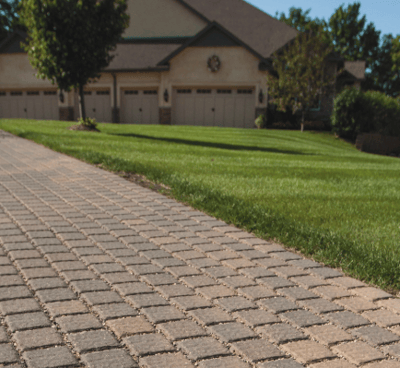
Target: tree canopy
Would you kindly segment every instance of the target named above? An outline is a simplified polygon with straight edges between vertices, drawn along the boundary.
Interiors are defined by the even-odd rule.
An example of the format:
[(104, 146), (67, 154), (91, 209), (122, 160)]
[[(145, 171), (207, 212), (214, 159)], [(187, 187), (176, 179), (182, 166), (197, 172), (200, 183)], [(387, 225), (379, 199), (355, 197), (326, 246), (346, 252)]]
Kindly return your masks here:
[(22, 0), (21, 17), (28, 30), (28, 38), (25, 48), (28, 53), (31, 64), (37, 71), (37, 77), (50, 80), (53, 84), (57, 84), (60, 90), (69, 91), (73, 88), (79, 89), (81, 104), (81, 117), (85, 119), (83, 88), (87, 83), (99, 77), (101, 70), (108, 66), (113, 57), (110, 53), (115, 47), (125, 29), (129, 23), (129, 17), (126, 13), (127, 5), (126, 0)]
[(393, 36), (389, 34), (381, 36), (381, 32), (377, 30), (372, 22), (368, 23), (365, 15), (361, 15), (361, 6), (360, 2), (356, 2), (345, 7), (343, 5), (337, 8), (328, 21), (310, 16), (310, 9), (305, 11), (300, 8), (290, 8), (287, 16), (282, 12), (278, 19), (300, 31), (304, 31), (318, 27), (322, 27), (325, 36), (327, 40), (332, 46), (334, 51), (340, 55), (346, 60), (351, 61), (362, 60), (366, 61), (366, 69), (365, 80), (362, 84), (363, 89), (371, 89), (380, 91), (388, 94), (394, 96), (400, 92), (399, 78), (393, 75), (395, 67), (394, 65), (396, 57), (395, 55), (396, 42), (392, 43)]
[(272, 103), (276, 104), (279, 111), (286, 111), (286, 107), (290, 107), (293, 113), (300, 111), (302, 112), (302, 131), (303, 129), (305, 116), (319, 99), (319, 96), (335, 83), (337, 75), (335, 69), (331, 68), (327, 60), (328, 56), (332, 53), (333, 48), (325, 42), (322, 29), (318, 32), (314, 32), (310, 31), (299, 33), (295, 40), (273, 55), (273, 68), (276, 74), (268, 76), (269, 90), (269, 94)]
[(7, 36), (9, 34), (18, 26), (18, 21), (19, 19), (17, 11), (19, 2), (19, 0), (0, 0), (0, 42), (4, 40)]

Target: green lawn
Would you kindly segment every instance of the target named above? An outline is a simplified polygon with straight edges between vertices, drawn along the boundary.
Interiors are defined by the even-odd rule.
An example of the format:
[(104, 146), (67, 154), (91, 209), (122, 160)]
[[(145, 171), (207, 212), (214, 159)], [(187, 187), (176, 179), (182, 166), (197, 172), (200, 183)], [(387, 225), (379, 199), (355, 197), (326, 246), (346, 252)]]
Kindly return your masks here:
[(264, 238), (275, 238), (281, 242), (331, 266), (340, 267), (348, 274), (388, 289), (400, 290), (400, 159), (362, 153), (328, 133), (287, 131), (253, 130), (167, 126), (131, 126), (99, 124), (100, 133), (79, 132), (66, 130), (72, 123), (17, 120), (0, 120), (0, 128), (91, 163), (100, 164), (111, 170), (144, 174), (150, 179), (170, 186), (175, 197), (228, 222), (253, 232)]

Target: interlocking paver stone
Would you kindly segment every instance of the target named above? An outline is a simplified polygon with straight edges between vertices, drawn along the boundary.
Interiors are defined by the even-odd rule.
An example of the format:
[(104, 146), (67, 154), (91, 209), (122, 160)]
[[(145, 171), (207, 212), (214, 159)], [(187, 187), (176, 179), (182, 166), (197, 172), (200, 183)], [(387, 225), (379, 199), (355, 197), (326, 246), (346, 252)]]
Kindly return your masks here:
[(229, 357), (225, 357), (214, 359), (206, 360), (199, 363), (198, 367), (201, 368), (247, 368), (250, 366), (249, 365), (240, 359), (236, 357), (231, 356)]
[(238, 319), (247, 325), (253, 327), (280, 322), (279, 318), (271, 313), (258, 309), (253, 310), (249, 310), (241, 311), (234, 313), (234, 317)]
[(91, 314), (83, 314), (81, 315), (76, 315), (57, 317), (56, 321), (59, 325), (62, 331), (66, 333), (78, 332), (90, 329), (98, 329), (102, 327), (101, 323)]
[(172, 306), (160, 306), (158, 307), (153, 307), (142, 309), (142, 311), (152, 323), (159, 323), (177, 320), (184, 319), (185, 315), (176, 308)]
[(157, 294), (153, 293), (151, 294), (145, 294), (129, 295), (126, 297), (127, 301), (135, 307), (138, 308), (142, 308), (160, 306), (169, 305), (168, 301), (163, 298)]
[(256, 337), (256, 334), (249, 328), (240, 323), (228, 323), (224, 324), (221, 324), (210, 326), (208, 328), (210, 332), (218, 337), (222, 341), (226, 343)]
[(301, 306), (311, 310), (313, 312), (319, 314), (334, 312), (340, 311), (344, 310), (344, 308), (338, 305), (327, 300), (320, 298), (315, 299), (301, 300), (297, 302)]
[(230, 354), (228, 351), (221, 343), (219, 343), (216, 339), (209, 337), (205, 337), (203, 338), (199, 338), (181, 341), (177, 343), (178, 347), (184, 351), (188, 355), (189, 359), (195, 360), (211, 358)]
[(130, 357), (128, 353), (121, 349), (115, 349), (111, 350), (107, 350), (96, 352), (94, 352), (82, 355), (82, 360), (87, 368), (138, 368), (137, 363)]
[(16, 352), (10, 344), (0, 344), (0, 364), (6, 364), (18, 362), (19, 360), (18, 354)]
[(25, 299), (19, 299), (11, 300), (0, 302), (0, 313), (4, 316), (23, 313), (39, 311), (41, 310), (40, 306), (35, 299), (31, 298)]
[(106, 325), (113, 331), (115, 335), (119, 338), (136, 334), (147, 333), (153, 332), (153, 328), (151, 324), (146, 321), (143, 317), (140, 316), (136, 317), (130, 317), (107, 321)]
[(213, 305), (210, 301), (198, 296), (195, 295), (193, 296), (178, 297), (172, 298), (172, 302), (178, 306), (180, 308), (186, 311), (192, 310), (194, 309), (211, 307)]
[(258, 365), (258, 368), (301, 368), (305, 367), (301, 364), (291, 359), (282, 359), (284, 360), (280, 360), (272, 362), (266, 362)]
[(334, 313), (330, 313), (326, 315), (326, 318), (330, 321), (344, 328), (349, 328), (362, 326), (371, 324), (370, 323), (370, 322), (364, 318), (358, 315), (348, 311), (344, 311), (342, 312)]
[(70, 290), (65, 288), (59, 288), (55, 289), (50, 289), (40, 290), (36, 292), (36, 295), (42, 303), (46, 303), (72, 300), (76, 299), (76, 295)]
[(31, 298), (32, 294), (29, 289), (25, 286), (15, 286), (13, 287), (5, 287), (0, 289), (0, 301), (5, 301), (15, 299), (27, 298)]
[(194, 368), (194, 365), (180, 353), (174, 354), (168, 353), (170, 354), (162, 354), (154, 356), (143, 357), (140, 361), (141, 366), (145, 368), (161, 368), (159, 367), (168, 368)]
[(232, 343), (232, 349), (236, 352), (250, 361), (254, 363), (262, 360), (271, 359), (277, 359), (286, 355), (273, 345), (261, 339), (255, 340), (250, 340)]
[(218, 308), (207, 308), (205, 309), (198, 309), (190, 311), (189, 314), (194, 318), (201, 324), (206, 326), (209, 325), (227, 322), (231, 322), (232, 321), (232, 317)]
[(218, 266), (220, 267), (212, 267), (205, 269), (205, 271), (204, 272), (210, 276), (216, 278), (224, 278), (238, 275), (236, 271), (235, 271), (230, 268), (222, 266)]
[(398, 315), (390, 311), (381, 309), (380, 310), (363, 312), (363, 316), (365, 317), (371, 321), (382, 327), (388, 327), (400, 324), (400, 315)]
[(59, 347), (54, 347), (46, 349), (30, 351), (24, 352), (23, 357), (27, 364), (28, 368), (46, 368), (69, 367), (74, 367), (79, 366), (78, 362), (74, 355), (70, 352), (68, 348), (64, 346)]
[(289, 322), (298, 327), (302, 328), (317, 325), (325, 324), (326, 322), (319, 317), (308, 311), (302, 310), (296, 310), (298, 311), (293, 311), (285, 313), (280, 315), (281, 318)]
[(301, 341), (297, 342), (292, 342), (282, 346), (282, 349), (293, 356), (296, 360), (302, 363), (308, 364), (314, 362), (325, 359), (335, 358), (336, 357), (332, 352), (322, 345), (316, 342), (312, 341)]
[(162, 353), (171, 352), (175, 350), (174, 346), (164, 337), (160, 334), (146, 334), (144, 335), (137, 335), (129, 337), (123, 339), (123, 343), (127, 346), (130, 351), (132, 355), (141, 356)]
[(285, 323), (281, 323), (279, 324), (269, 325), (257, 328), (257, 331), (264, 336), (265, 336), (273, 342), (280, 344), (285, 343), (292, 341), (301, 340), (306, 339), (306, 336), (301, 332), (295, 328)]
[(20, 331), (15, 333), (13, 337), (16, 342), (18, 350), (24, 351), (33, 349), (38, 348), (43, 348), (58, 345), (62, 343), (62, 339), (61, 335), (57, 333), (54, 329), (50, 328), (42, 328), (44, 329), (39, 329), (24, 331)]
[(271, 298), (258, 301), (258, 303), (257, 304), (266, 309), (274, 313), (281, 313), (285, 312), (299, 309), (299, 307), (294, 303), (282, 297), (277, 297), (275, 298)]
[(313, 326), (306, 329), (305, 330), (306, 333), (321, 343), (325, 345), (330, 345), (335, 344), (341, 342), (350, 341), (355, 338), (350, 334), (335, 326), (331, 325), (325, 325), (323, 326)]
[(368, 327), (363, 327), (356, 330), (352, 331), (354, 335), (360, 337), (368, 342), (373, 343), (371, 344), (378, 345), (392, 343), (400, 341), (400, 337), (383, 328), (375, 326), (366, 326)]
[(338, 354), (344, 357), (351, 363), (358, 365), (363, 364), (374, 361), (383, 359), (384, 355), (376, 349), (362, 342), (353, 342), (349, 343), (345, 343), (334, 347), (331, 349)]
[(124, 303), (117, 303), (115, 304), (106, 304), (93, 306), (93, 311), (97, 313), (103, 321), (104, 320), (114, 319), (118, 318), (135, 316), (138, 314), (136, 310)]
[(68, 334), (67, 338), (73, 345), (75, 350), (80, 354), (96, 350), (99, 350), (107, 348), (119, 347), (118, 341), (114, 338), (110, 332), (103, 330), (97, 330), (95, 331), (87, 331), (79, 333), (72, 334)]
[(80, 301), (76, 300), (71, 300), (73, 301), (68, 301), (49, 303), (46, 304), (45, 307), (49, 313), (51, 317), (55, 318), (61, 316), (66, 315), (70, 315), (87, 313), (88, 311), (85, 305)]

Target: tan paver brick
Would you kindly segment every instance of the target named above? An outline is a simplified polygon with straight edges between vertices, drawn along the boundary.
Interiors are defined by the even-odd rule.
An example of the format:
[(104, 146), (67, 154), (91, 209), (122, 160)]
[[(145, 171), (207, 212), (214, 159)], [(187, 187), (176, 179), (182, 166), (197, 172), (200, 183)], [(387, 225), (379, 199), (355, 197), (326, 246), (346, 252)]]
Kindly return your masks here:
[(400, 324), (400, 315), (395, 314), (392, 312), (387, 310), (381, 309), (380, 310), (372, 311), (368, 311), (363, 313), (363, 316), (373, 322), (382, 327), (388, 327), (398, 325)]
[(322, 360), (337, 357), (331, 351), (322, 345), (316, 342), (312, 341), (304, 340), (305, 341), (293, 342), (284, 345), (280, 347), (285, 351), (290, 354), (298, 361), (302, 363), (308, 364)]
[(356, 366), (342, 359), (338, 360), (327, 361), (315, 364), (313, 364), (308, 368), (356, 368)]
[(392, 360), (385, 360), (387, 361), (376, 362), (363, 366), (363, 368), (400, 368), (400, 362)]
[(317, 287), (312, 291), (320, 295), (324, 298), (330, 300), (338, 299), (341, 298), (351, 296), (351, 293), (346, 290), (346, 289), (336, 286), (324, 286), (320, 287)]
[(376, 303), (381, 307), (384, 307), (390, 310), (395, 313), (400, 314), (400, 299), (398, 298), (394, 298), (396, 299), (390, 299), (380, 300)]
[(348, 277), (340, 277), (338, 278), (329, 279), (328, 282), (334, 285), (340, 286), (349, 289), (358, 288), (367, 286), (368, 285), (358, 280)]
[(351, 297), (349, 298), (344, 298), (337, 300), (335, 300), (336, 303), (356, 313), (361, 313), (368, 310), (374, 310), (379, 308), (376, 304), (365, 299), (360, 297)]
[(305, 329), (305, 333), (309, 335), (321, 343), (325, 345), (330, 345), (342, 342), (355, 340), (353, 336), (341, 329), (335, 326), (331, 325), (325, 325), (321, 326), (315, 326)]
[(357, 288), (353, 290), (351, 290), (352, 294), (366, 298), (367, 300), (374, 301), (382, 299), (387, 299), (392, 298), (392, 295), (387, 293), (382, 290), (376, 288), (370, 287), (367, 287), (363, 288)]
[(153, 328), (151, 324), (146, 321), (143, 317), (139, 316), (140, 317), (131, 317), (113, 320), (107, 321), (106, 324), (115, 334), (119, 338), (136, 334), (149, 333), (153, 332)]
[(352, 363), (358, 365), (368, 363), (374, 361), (381, 360), (385, 357), (381, 352), (369, 345), (365, 343), (361, 342), (352, 342), (350, 343), (346, 343), (336, 346), (332, 347), (332, 350), (340, 356), (342, 356)]

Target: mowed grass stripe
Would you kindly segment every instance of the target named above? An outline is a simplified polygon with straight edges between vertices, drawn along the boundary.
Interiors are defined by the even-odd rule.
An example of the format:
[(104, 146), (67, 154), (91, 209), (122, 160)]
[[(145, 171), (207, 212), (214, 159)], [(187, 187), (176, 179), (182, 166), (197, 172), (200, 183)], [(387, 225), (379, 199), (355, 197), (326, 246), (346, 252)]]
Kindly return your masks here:
[(350, 275), (389, 289), (400, 290), (400, 159), (362, 153), (328, 133), (285, 131), (227, 129), (194, 127), (121, 125), (99, 124), (101, 133), (70, 131), (66, 129), (72, 123), (19, 120), (0, 120), (0, 128), (93, 164), (101, 164), (108, 170), (141, 173), (151, 180), (169, 185), (175, 197), (228, 222), (266, 238), (275, 238), (286, 245), (300, 250), (305, 254), (334, 267), (341, 267)]

